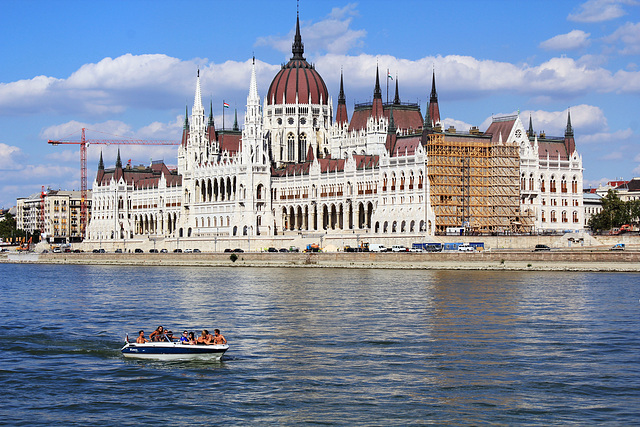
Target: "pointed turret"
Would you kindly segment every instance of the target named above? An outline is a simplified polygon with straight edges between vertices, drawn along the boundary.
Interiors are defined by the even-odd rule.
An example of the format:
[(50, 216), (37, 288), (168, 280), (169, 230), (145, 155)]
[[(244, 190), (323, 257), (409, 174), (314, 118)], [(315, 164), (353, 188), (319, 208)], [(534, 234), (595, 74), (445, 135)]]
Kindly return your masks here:
[(574, 153), (575, 149), (575, 145), (574, 132), (571, 123), (570, 112), (568, 109), (567, 124), (564, 139), (565, 146), (568, 154), (570, 157)]
[(104, 164), (102, 152), (101, 150), (100, 156), (98, 168), (98, 170), (104, 170)]
[(115, 167), (120, 169), (122, 168), (122, 164), (120, 152), (120, 151), (119, 147), (117, 153), (117, 158)]
[(214, 122), (213, 112), (212, 101), (210, 103), (210, 112), (207, 127), (206, 132), (208, 139), (209, 144), (212, 144), (216, 139), (215, 123)]
[(301, 38), (299, 20), (299, 13), (297, 13), (296, 28), (296, 32), (294, 37), (294, 41), (292, 45), (292, 53), (293, 55), (291, 59), (305, 60), (304, 55), (303, 57), (304, 51), (304, 45)]
[(376, 81), (374, 91), (373, 101), (372, 108), (372, 115), (375, 119), (383, 116), (383, 108), (381, 91), (379, 79), (379, 73), (378, 66), (376, 66)]
[(400, 103), (399, 93), (398, 86), (398, 79), (396, 74), (395, 89), (395, 95), (393, 103), (396, 105), (399, 105)]
[(435, 77), (435, 71), (433, 71), (432, 82), (432, 86), (429, 105), (429, 112), (432, 123), (432, 127), (441, 122), (440, 115), (436, 88)]
[(396, 128), (393, 115), (393, 105), (390, 110), (390, 114), (389, 123), (386, 141), (385, 145), (389, 155), (394, 156), (396, 143), (397, 139)]
[(427, 103), (427, 106), (424, 120), (423, 124), (422, 135), (422, 145), (426, 145), (428, 141), (428, 135), (433, 133), (433, 129), (429, 106)]
[(233, 131), (239, 131), (239, 127), (237, 117), (237, 109), (235, 109), (235, 116), (234, 120)]
[(529, 128), (527, 132), (527, 136), (530, 138), (533, 138), (535, 134), (534, 131), (532, 123), (532, 117), (530, 113)]
[(204, 108), (202, 104), (201, 89), (199, 73), (199, 69), (198, 68), (197, 74), (197, 78), (196, 89), (194, 99), (193, 113), (197, 115), (197, 112), (204, 111)]
[(378, 66), (376, 66), (376, 79), (374, 91), (374, 99), (382, 99), (381, 89), (380, 84), (379, 77), (379, 73)]
[(337, 108), (336, 115), (336, 123), (341, 125), (349, 122), (346, 105), (346, 99), (343, 86), (343, 74), (341, 70), (340, 89)]
[(260, 100), (258, 93), (257, 84), (256, 72), (255, 63), (255, 55), (252, 60), (252, 68), (250, 84), (250, 89), (249, 93), (248, 100)]
[(574, 134), (573, 129), (571, 123), (570, 110), (568, 110), (567, 123), (566, 129), (565, 132), (565, 137), (569, 136), (573, 137)]
[(189, 137), (189, 128), (188, 111), (188, 107), (185, 107), (185, 119), (183, 127), (183, 132), (181, 142), (181, 144), (184, 148), (187, 145)]

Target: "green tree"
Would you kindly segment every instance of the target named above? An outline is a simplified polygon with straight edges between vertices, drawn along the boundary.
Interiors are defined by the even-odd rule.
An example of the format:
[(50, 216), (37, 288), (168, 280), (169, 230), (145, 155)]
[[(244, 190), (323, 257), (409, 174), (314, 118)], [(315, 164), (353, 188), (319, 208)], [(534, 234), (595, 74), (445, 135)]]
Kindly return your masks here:
[(610, 189), (605, 197), (602, 198), (602, 211), (592, 216), (589, 221), (588, 225), (593, 231), (600, 232), (622, 226), (620, 225), (631, 223), (633, 219), (640, 217), (640, 201), (633, 201), (625, 202), (621, 200), (615, 190)]
[(7, 212), (2, 220), (0, 220), (0, 235), (3, 239), (10, 238), (16, 235), (16, 222), (13, 216)]

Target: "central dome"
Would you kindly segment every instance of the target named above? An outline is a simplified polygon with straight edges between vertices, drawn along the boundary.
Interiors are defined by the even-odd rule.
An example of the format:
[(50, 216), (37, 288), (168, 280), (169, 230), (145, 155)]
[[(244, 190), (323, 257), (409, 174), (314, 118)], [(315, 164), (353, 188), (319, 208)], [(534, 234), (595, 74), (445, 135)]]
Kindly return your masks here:
[(292, 47), (293, 56), (287, 64), (283, 66), (271, 83), (267, 96), (267, 105), (281, 104), (284, 96), (284, 104), (296, 104), (296, 98), (298, 103), (307, 103), (311, 98), (311, 104), (320, 104), (322, 99), (322, 104), (328, 104), (328, 93), (327, 88), (322, 78), (312, 65), (307, 62), (303, 55), (304, 49), (301, 38), (298, 17), (296, 27), (296, 33)]

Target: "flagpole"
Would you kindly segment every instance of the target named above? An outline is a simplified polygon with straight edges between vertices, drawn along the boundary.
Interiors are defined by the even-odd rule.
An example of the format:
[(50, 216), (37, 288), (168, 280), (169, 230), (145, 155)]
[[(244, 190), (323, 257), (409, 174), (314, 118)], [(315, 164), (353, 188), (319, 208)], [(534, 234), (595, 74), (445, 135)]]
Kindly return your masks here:
[(386, 87), (386, 99), (388, 105), (389, 101), (388, 98), (389, 84), (388, 86), (389, 78), (389, 69), (387, 69)]
[(224, 132), (224, 116), (225, 106), (225, 102), (223, 98), (223, 109), (222, 107), (223, 115), (223, 120), (222, 129)]

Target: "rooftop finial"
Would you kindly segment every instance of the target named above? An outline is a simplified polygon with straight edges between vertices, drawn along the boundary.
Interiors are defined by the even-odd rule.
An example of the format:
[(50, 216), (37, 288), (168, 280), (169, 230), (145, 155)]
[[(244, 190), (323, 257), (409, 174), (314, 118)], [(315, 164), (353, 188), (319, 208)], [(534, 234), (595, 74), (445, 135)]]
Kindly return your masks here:
[(300, 31), (299, 18), (299, 10), (297, 10), (296, 28), (296, 32), (294, 38), (294, 42), (292, 46), (292, 51), (293, 55), (292, 59), (297, 59), (304, 60), (303, 53), (304, 55), (304, 46), (302, 42)]

